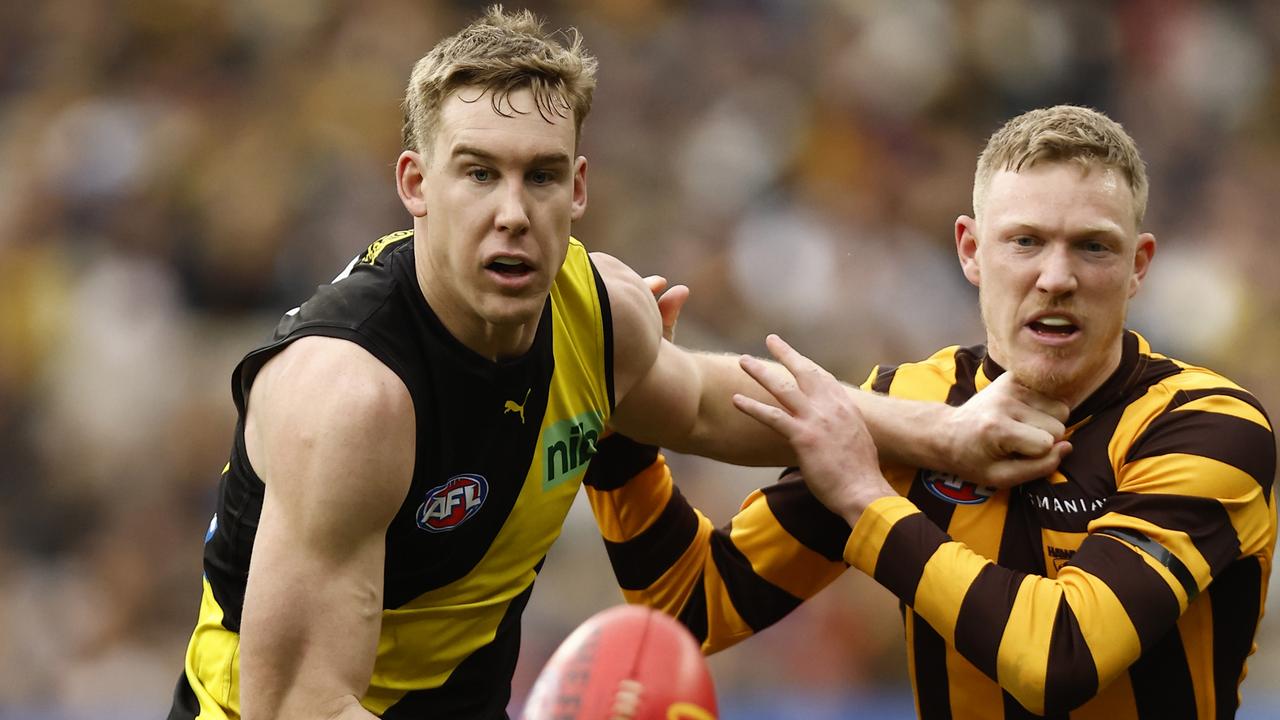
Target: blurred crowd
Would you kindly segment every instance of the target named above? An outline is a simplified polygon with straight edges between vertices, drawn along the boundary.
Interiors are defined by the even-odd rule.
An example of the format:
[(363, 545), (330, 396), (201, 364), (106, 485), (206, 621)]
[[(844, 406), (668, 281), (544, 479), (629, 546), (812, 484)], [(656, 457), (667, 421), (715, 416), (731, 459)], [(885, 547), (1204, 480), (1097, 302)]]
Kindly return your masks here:
[[(201, 542), (235, 422), (228, 377), (238, 357), (268, 335), (276, 320), (377, 236), (410, 225), (391, 184), (400, 138), (400, 102), (410, 66), (431, 44), (479, 14), (481, 3), (437, 0), (44, 0), (0, 3), (0, 718), (155, 718), (164, 714), (198, 605)], [(1161, 240), (1153, 269), (1129, 323), (1165, 353), (1219, 370), (1254, 391), (1280, 418), (1280, 253), (1267, 249), (1280, 182), (1280, 2), (1172, 0), (547, 0), (526, 4), (560, 26), (577, 26), (600, 61), (599, 89), (584, 131), (591, 207), (574, 231), (588, 246), (693, 287), (678, 340), (693, 347), (761, 353), (765, 332), (776, 331), (847, 380), (860, 381), (875, 363), (915, 360), (944, 345), (982, 340), (975, 296), (953, 257), (952, 222), (969, 211), (973, 164), (986, 138), (1005, 118), (1032, 107), (1070, 101), (1103, 109), (1125, 125), (1145, 153), (1153, 186), (1146, 226)], [(905, 661), (895, 600), (852, 572), (780, 626), (712, 660), (729, 719), (778, 702), (772, 717), (848, 717), (861, 698), (906, 697)], [(578, 506), (549, 560), (528, 614), (517, 698), (559, 641), (594, 610), (621, 601), (589, 512)], [(774, 474), (674, 457), (678, 483), (717, 523), (726, 522), (747, 492)], [(1273, 592), (1244, 694), (1244, 716), (1280, 706), (1280, 592)]]

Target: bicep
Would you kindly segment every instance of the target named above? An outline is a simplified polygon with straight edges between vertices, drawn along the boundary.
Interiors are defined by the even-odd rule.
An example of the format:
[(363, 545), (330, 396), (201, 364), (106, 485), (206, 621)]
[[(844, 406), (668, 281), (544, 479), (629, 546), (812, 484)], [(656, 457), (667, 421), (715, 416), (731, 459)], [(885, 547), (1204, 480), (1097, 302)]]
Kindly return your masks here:
[(698, 366), (691, 361), (689, 354), (662, 338), (662, 321), (655, 299), (644, 281), (627, 265), (607, 254), (592, 253), (592, 260), (608, 294), (613, 342), (613, 363), (616, 403), (612, 424), (621, 431), (645, 441), (665, 444), (667, 438), (681, 438), (697, 417), (699, 393), (695, 392)]
[[(701, 379), (702, 367), (694, 361), (691, 353), (662, 340), (655, 359), (644, 374), (636, 379), (625, 399), (619, 401), (610, 423), (621, 432), (641, 440), (684, 451), (698, 419), (702, 400)], [(726, 362), (736, 363), (736, 359), (725, 358)]]

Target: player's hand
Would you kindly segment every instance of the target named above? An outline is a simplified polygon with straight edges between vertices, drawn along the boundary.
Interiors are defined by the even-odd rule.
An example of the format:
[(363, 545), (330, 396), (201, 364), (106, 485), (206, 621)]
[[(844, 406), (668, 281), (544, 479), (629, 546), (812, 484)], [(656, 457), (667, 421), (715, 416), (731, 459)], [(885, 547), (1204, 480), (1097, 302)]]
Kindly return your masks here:
[(1025, 387), (1014, 380), (1012, 373), (1006, 372), (981, 391), (950, 413), (943, 429), (953, 466), (948, 468), (964, 479), (981, 485), (1005, 488), (1051, 474), (1071, 448), (1070, 442), (1063, 441), (1069, 409), (1067, 405)]
[(690, 291), (686, 285), (678, 285), (668, 288), (668, 281), (663, 276), (651, 275), (643, 279), (654, 295), (662, 318), (663, 338), (670, 342), (674, 342), (674, 333), (680, 311), (689, 297)]
[(860, 412), (843, 385), (827, 371), (795, 350), (776, 335), (766, 337), (766, 345), (788, 373), (770, 372), (767, 365), (757, 358), (742, 356), (740, 366), (779, 402), (779, 408), (739, 394), (733, 396), (734, 405), (741, 411), (770, 427), (785, 437), (796, 452), (805, 482), (816, 497), (832, 511), (842, 516), (852, 526), (865, 508), (876, 499), (894, 494), (880, 471), (877, 450)]

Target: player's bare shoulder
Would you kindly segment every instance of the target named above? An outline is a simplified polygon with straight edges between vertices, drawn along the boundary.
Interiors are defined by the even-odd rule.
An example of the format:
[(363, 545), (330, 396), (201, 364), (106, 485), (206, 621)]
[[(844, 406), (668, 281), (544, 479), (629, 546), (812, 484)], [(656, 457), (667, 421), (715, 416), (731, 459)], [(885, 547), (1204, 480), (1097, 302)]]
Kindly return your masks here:
[(606, 288), (613, 323), (615, 387), (619, 398), (625, 397), (630, 388), (644, 376), (652, 366), (659, 350), (662, 336), (662, 319), (655, 299), (647, 284), (633, 269), (613, 256), (599, 252), (592, 252), (591, 258)]
[[(265, 364), (252, 385), (246, 414), (245, 439), (250, 462), (266, 484), (305, 482), (308, 493), (347, 492), (344, 479), (351, 479), (375, 506), (374, 514), (381, 515), (386, 503), (401, 499), (411, 478), (415, 440), (415, 416), (409, 390), (393, 371), (360, 346), (344, 340), (325, 337), (306, 337), (295, 341)], [(340, 487), (329, 488), (330, 480)]]

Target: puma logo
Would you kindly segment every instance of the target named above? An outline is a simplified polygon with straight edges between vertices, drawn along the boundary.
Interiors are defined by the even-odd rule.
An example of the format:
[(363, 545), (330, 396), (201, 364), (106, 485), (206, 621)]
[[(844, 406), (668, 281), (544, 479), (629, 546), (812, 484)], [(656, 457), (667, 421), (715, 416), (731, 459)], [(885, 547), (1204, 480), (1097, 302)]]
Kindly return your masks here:
[(524, 409), (531, 391), (531, 387), (527, 391), (523, 402), (519, 404), (512, 400), (505, 401), (504, 406), (504, 415), (507, 413), (517, 413), (521, 419), (522, 425), (525, 422)]

